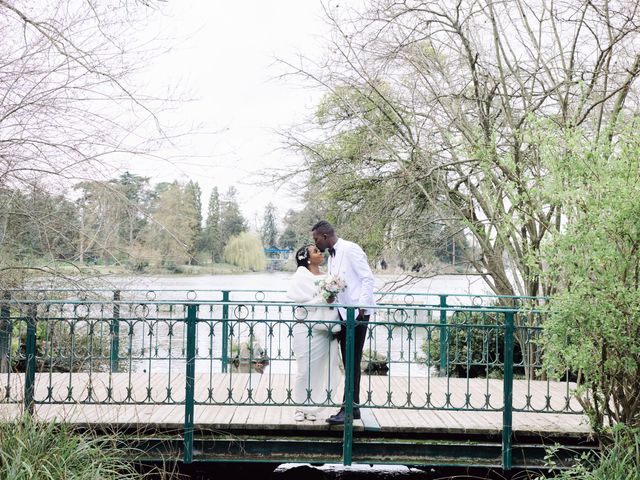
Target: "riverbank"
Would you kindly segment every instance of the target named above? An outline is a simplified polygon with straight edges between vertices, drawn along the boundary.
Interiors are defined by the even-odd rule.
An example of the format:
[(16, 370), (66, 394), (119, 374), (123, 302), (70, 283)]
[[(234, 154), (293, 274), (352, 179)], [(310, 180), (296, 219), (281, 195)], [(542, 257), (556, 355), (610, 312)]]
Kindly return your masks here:
[(107, 275), (124, 276), (191, 275), (224, 275), (250, 273), (252, 272), (228, 263), (217, 263), (202, 265), (174, 265), (170, 267), (153, 267), (149, 266), (142, 269), (136, 270), (129, 266), (120, 264), (104, 265), (69, 263), (64, 263), (55, 265), (55, 270), (62, 274), (73, 275), (81, 272), (85, 275), (90, 275), (103, 276)]

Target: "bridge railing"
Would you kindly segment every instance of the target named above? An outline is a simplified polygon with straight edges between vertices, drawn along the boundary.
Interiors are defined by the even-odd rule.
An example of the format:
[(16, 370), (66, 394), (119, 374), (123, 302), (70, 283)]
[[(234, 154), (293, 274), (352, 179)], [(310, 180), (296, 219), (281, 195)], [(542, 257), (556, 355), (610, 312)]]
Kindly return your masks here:
[[(184, 406), (185, 461), (192, 460), (195, 408), (218, 406), (264, 406), (270, 408), (302, 406), (337, 408), (344, 405), (347, 415), (344, 432), (343, 463), (351, 464), (353, 439), (353, 373), (356, 367), (362, 369), (359, 407), (377, 410), (434, 410), (503, 412), (503, 465), (510, 469), (513, 412), (581, 413), (571, 391), (576, 387), (567, 373), (561, 378), (550, 376), (543, 367), (543, 353), (538, 347), (543, 313), (529, 308), (515, 308), (499, 304), (443, 306), (442, 296), (435, 297), (437, 305), (415, 300), (417, 296), (387, 299), (376, 306), (368, 324), (362, 365), (355, 365), (352, 353), (357, 306), (346, 306), (347, 358), (344, 366), (328, 373), (339, 377), (342, 388), (318, 394), (308, 389), (305, 400), (295, 402), (293, 393), (296, 365), (293, 344), (294, 326), (302, 324), (311, 334), (314, 328), (341, 323), (327, 320), (309, 321), (303, 309), (289, 302), (269, 300), (265, 291), (220, 291), (207, 300), (202, 292), (184, 294), (181, 301), (122, 292), (111, 299), (44, 299), (4, 298), (0, 311), (0, 405), (20, 404), (33, 413), (39, 405), (180, 405)], [(520, 386), (514, 396), (514, 383)]]

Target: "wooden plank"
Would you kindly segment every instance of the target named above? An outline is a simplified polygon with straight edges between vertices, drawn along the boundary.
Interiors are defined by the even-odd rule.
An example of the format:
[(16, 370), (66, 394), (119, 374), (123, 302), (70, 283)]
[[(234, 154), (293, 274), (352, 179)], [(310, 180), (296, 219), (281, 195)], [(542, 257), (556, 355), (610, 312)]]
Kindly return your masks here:
[[(284, 423), (285, 419), (292, 420), (296, 408), (291, 408), (279, 406), (268, 406), (263, 408), (260, 420), (265, 427), (266, 428), (278, 428)], [(283, 404), (286, 400), (286, 390), (288, 387), (288, 376), (276, 375), (277, 376), (270, 377), (273, 396), (277, 403)], [(289, 417), (284, 417), (285, 410), (289, 411), (290, 409), (291, 412)], [(259, 421), (256, 417), (255, 422)]]
[[(251, 428), (275, 431), (283, 429), (315, 430), (343, 428), (330, 426), (323, 420), (335, 411), (331, 407), (319, 412), (317, 422), (295, 422), (292, 417), (296, 407), (281, 405), (286, 399), (286, 390), (293, 380), (289, 375), (269, 373), (252, 376), (235, 373), (199, 374), (195, 380), (199, 399), (206, 399), (211, 377), (214, 389), (225, 395), (219, 400), (227, 400), (227, 389), (231, 388), (234, 402), (245, 402), (250, 378), (256, 400), (265, 401), (270, 387), (276, 404), (267, 406), (196, 405), (196, 428)], [(383, 409), (375, 406), (385, 404), (388, 390), (398, 405), (404, 406), (409, 385), (408, 377), (365, 376), (367, 389), (371, 388), (371, 408), (361, 408), (363, 420), (354, 422), (354, 429), (381, 430), (411, 433), (445, 432), (498, 433), (502, 426), (502, 412), (436, 411), (429, 409)], [(90, 405), (75, 403), (61, 404), (36, 404), (36, 414), (44, 419), (61, 418), (73, 423), (133, 425), (144, 429), (147, 425), (181, 429), (184, 419), (184, 405)], [(150, 382), (148, 373), (124, 373), (94, 372), (89, 383), (88, 373), (75, 373), (71, 376), (75, 399), (84, 398), (89, 384), (95, 389), (95, 398), (106, 398), (106, 389), (111, 379), (115, 397), (124, 399), (126, 390), (129, 385), (134, 389), (134, 399), (145, 399), (147, 385), (153, 386), (153, 400), (165, 400), (167, 385), (171, 385), (173, 399), (184, 398), (184, 373), (173, 374), (170, 382), (168, 374), (153, 374)], [(514, 431), (555, 435), (585, 435), (591, 431), (585, 416), (547, 413), (515, 412), (513, 416)], [(443, 401), (448, 383), (454, 403), (464, 400), (467, 379), (425, 378), (411, 377), (412, 403), (424, 402), (430, 382), (432, 395), (439, 396)], [(65, 399), (70, 376), (66, 373), (37, 374), (37, 398), (45, 399), (50, 380), (57, 399)], [(473, 395), (483, 395), (489, 390), (493, 405), (502, 399), (502, 380), (471, 379), (468, 386)], [(525, 395), (529, 384), (533, 395), (542, 396), (543, 402), (546, 391), (546, 381), (527, 382), (520, 379), (514, 383), (514, 395)], [(22, 408), (20, 404), (0, 404), (0, 418), (15, 418)], [(12, 374), (10, 380), (13, 392), (23, 391), (24, 374)], [(565, 383), (550, 383), (551, 395), (556, 396), (564, 395)]]
[[(194, 399), (198, 402), (218, 403), (227, 401), (228, 395), (229, 380), (230, 378), (228, 373), (214, 373), (210, 380), (209, 374), (196, 374), (196, 387)], [(211, 388), (211, 398), (209, 398), (209, 388)]]
[[(196, 373), (195, 378), (195, 383), (194, 400), (199, 403), (202, 402), (212, 402), (214, 393), (218, 388), (224, 377), (220, 374), (208, 372), (206, 373)], [(209, 397), (209, 389), (211, 389), (211, 400)]]
[(378, 422), (373, 410), (366, 408), (361, 408), (360, 410), (361, 414), (361, 418), (364, 430), (369, 431), (380, 431), (382, 428)]
[[(194, 409), (194, 417), (193, 421), (196, 426), (201, 429), (206, 429), (217, 426), (216, 419), (219, 415), (222, 418), (231, 418), (236, 407), (232, 405), (197, 405)], [(230, 413), (222, 413), (226, 410), (230, 411)], [(228, 423), (228, 419), (227, 421), (224, 423)]]
[(441, 414), (442, 412), (435, 410), (420, 409), (415, 411), (422, 417), (425, 429), (438, 433), (442, 433), (449, 432), (451, 427), (450, 425), (442, 419)]
[[(229, 425), (233, 425), (234, 428), (239, 428), (243, 429), (247, 428), (247, 421), (251, 414), (253, 409), (258, 407), (248, 405), (250, 406), (239, 406), (234, 410), (232, 415), (228, 422)], [(264, 408), (263, 406), (259, 408)]]
[[(371, 376), (371, 401), (369, 405), (372, 407), (378, 407), (382, 406), (387, 405), (387, 393), (389, 380), (387, 377), (379, 376)], [(367, 399), (368, 392), (363, 393), (361, 390), (361, 400)]]
[[(235, 403), (239, 403), (246, 399), (246, 388), (249, 378), (249, 374), (239, 373), (234, 373), (229, 375), (230, 384), (225, 382), (230, 392), (231, 396), (230, 402)], [(230, 405), (226, 406), (219, 406), (219, 408), (215, 410), (215, 416), (206, 423), (216, 426), (227, 426), (230, 424), (236, 409), (238, 405)]]
[(591, 434), (592, 430), (587, 417), (583, 415), (569, 414), (563, 414), (518, 412), (513, 414), (513, 428), (514, 432), (519, 433), (560, 434), (574, 436)]
[[(232, 417), (228, 422), (237, 428), (251, 428), (262, 427), (262, 421), (264, 417), (264, 412), (268, 407), (262, 406), (248, 405), (246, 406), (239, 406), (234, 412)], [(270, 376), (266, 374), (259, 375), (249, 374), (247, 380), (246, 388), (252, 390), (252, 402), (262, 403), (266, 401), (267, 393), (267, 387), (270, 382)]]

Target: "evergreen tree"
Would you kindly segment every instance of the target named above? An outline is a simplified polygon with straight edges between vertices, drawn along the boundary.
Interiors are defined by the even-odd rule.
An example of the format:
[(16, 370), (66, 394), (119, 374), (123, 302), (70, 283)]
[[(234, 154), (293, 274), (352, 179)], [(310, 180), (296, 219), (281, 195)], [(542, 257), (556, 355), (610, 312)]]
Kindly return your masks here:
[(150, 200), (149, 181), (149, 177), (144, 177), (126, 172), (117, 179), (111, 181), (116, 192), (120, 194), (123, 205), (123, 212), (125, 216), (120, 227), (120, 236), (123, 243), (129, 250), (133, 249), (135, 243), (139, 241), (139, 236), (146, 223), (146, 217), (148, 206)]
[(295, 232), (291, 226), (287, 226), (284, 230), (282, 234), (279, 239), (279, 244), (282, 248), (295, 249), (299, 242), (298, 241), (297, 236)]
[(188, 263), (191, 265), (195, 263), (195, 257), (202, 230), (202, 220), (201, 191), (197, 182), (190, 181), (183, 187), (182, 204), (182, 212), (185, 218), (187, 231), (185, 232), (185, 241), (189, 258)]
[(80, 212), (79, 227), (78, 257), (81, 262), (94, 262), (101, 259), (104, 264), (120, 261), (118, 254), (121, 250), (120, 235), (122, 220), (125, 216), (124, 211), (127, 203), (122, 201), (122, 197), (116, 193), (112, 182), (98, 181), (89, 181), (76, 184), (75, 189), (81, 191), (81, 197), (76, 201)]
[(271, 202), (266, 206), (262, 228), (262, 241), (265, 248), (275, 248), (277, 245), (277, 241), (278, 233), (276, 224), (275, 211), (275, 207)]
[(237, 198), (237, 190), (232, 185), (228, 190), (223, 201), (221, 203), (221, 210), (220, 233), (221, 243), (223, 248), (226, 246), (230, 238), (239, 234), (247, 230), (247, 221), (241, 214)]
[(311, 227), (318, 221), (326, 217), (326, 209), (318, 202), (313, 203), (309, 200), (301, 211), (288, 210), (284, 217), (284, 230), (279, 239), (280, 246), (290, 248), (295, 250), (303, 245), (311, 243)]
[(155, 199), (151, 209), (153, 219), (146, 231), (145, 238), (147, 245), (152, 246), (155, 251), (159, 264), (173, 268), (178, 264), (193, 263), (196, 244), (200, 230), (199, 187), (194, 183), (183, 185), (176, 181), (169, 184), (162, 183), (156, 186)]
[(207, 253), (213, 263), (221, 261), (222, 251), (221, 226), (221, 210), (218, 188), (214, 187), (209, 198), (208, 211), (206, 221), (206, 225), (203, 231), (201, 243), (201, 250)]

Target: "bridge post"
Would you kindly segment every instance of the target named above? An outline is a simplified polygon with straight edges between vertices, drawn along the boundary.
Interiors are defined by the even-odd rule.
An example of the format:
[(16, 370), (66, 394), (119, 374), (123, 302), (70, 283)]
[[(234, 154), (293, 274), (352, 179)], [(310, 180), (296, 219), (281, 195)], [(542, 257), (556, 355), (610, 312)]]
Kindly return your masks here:
[(447, 295), (439, 295), (440, 299), (440, 321), (439, 344), (439, 354), (440, 358), (439, 363), (439, 376), (447, 376), (448, 372), (447, 364), (448, 366), (447, 332)]
[(353, 410), (354, 388), (354, 378), (355, 368), (360, 368), (360, 365), (354, 365), (355, 331), (355, 308), (347, 307), (346, 330), (346, 349), (345, 376), (344, 399), (345, 416), (343, 440), (343, 465), (348, 466), (352, 465), (353, 435)]
[(9, 301), (11, 300), (11, 295), (9, 291), (4, 291), (2, 297), (2, 302), (0, 305), (0, 373), (7, 373), (10, 369), (9, 361), (10, 359), (12, 326)]
[(25, 411), (32, 415), (34, 408), (34, 393), (36, 366), (36, 327), (37, 305), (32, 303), (29, 307), (27, 317), (27, 328), (25, 360), (25, 382), (24, 399)]
[[(229, 326), (228, 322), (229, 318), (229, 305), (225, 303), (222, 308), (222, 331), (221, 335), (222, 341), (221, 364), (221, 369), (222, 373), (227, 373), (228, 369), (229, 357)], [(222, 302), (229, 302), (230, 292), (225, 289), (222, 293)]]
[(111, 334), (110, 357), (111, 372), (118, 372), (119, 368), (119, 342), (120, 344), (119, 331), (120, 306), (117, 302), (121, 299), (121, 290), (115, 290), (113, 294), (113, 311), (111, 325)]
[(504, 358), (504, 369), (503, 392), (504, 403), (503, 412), (502, 447), (502, 462), (503, 470), (508, 471), (512, 469), (512, 436), (513, 380), (513, 359), (514, 337), (514, 311), (506, 311), (505, 316)]
[(192, 463), (193, 457), (193, 442), (194, 420), (194, 395), (196, 343), (196, 325), (197, 311), (198, 305), (187, 305), (187, 336), (186, 369), (185, 413), (184, 430), (184, 441), (183, 462), (187, 464)]

